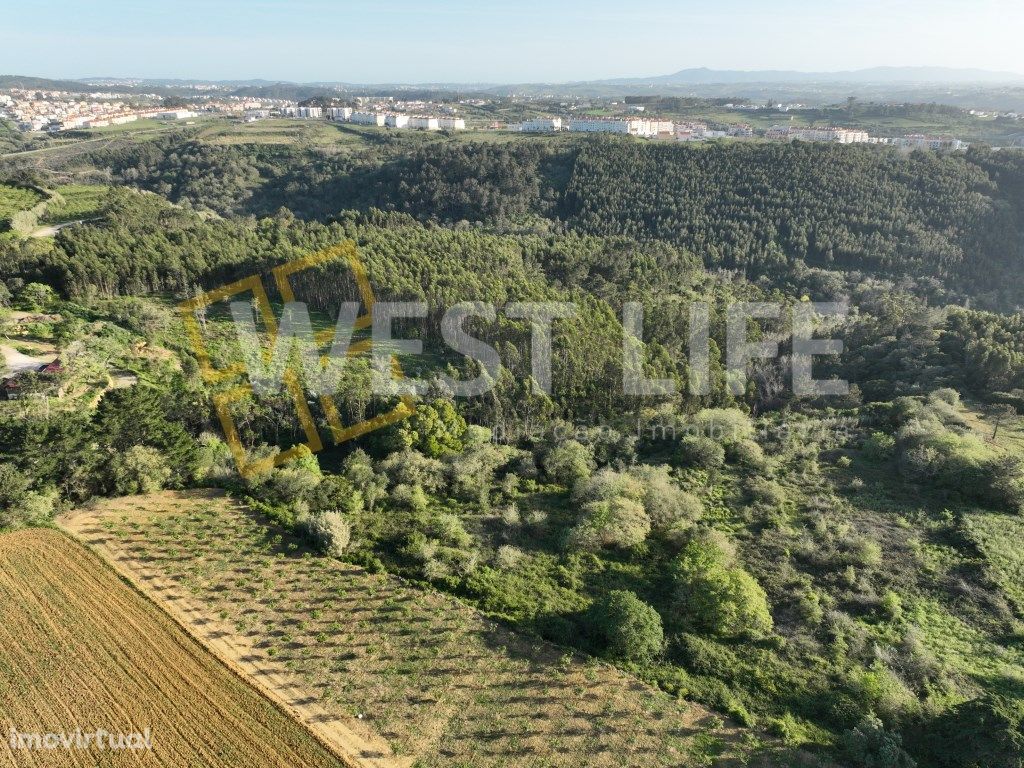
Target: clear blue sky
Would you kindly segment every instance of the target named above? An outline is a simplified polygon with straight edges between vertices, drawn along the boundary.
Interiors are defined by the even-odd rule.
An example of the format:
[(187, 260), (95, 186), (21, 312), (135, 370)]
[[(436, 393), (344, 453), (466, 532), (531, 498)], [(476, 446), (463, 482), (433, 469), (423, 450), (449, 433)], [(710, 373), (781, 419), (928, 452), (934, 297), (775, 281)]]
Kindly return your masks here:
[(126, 76), (238, 79), (336, 80), (355, 82), (501, 82), (556, 81), (665, 74), (684, 68), (837, 70), (889, 65), (974, 67), (1024, 72), (1020, 35), (1024, 27), (1024, 2), (1017, 0), (859, 0), (851, 3), (799, 0), (630, 0), (499, 0), (375, 0), (330, 3), (320, 0), (135, 0), (36, 0), (6, 3), (0, 17), (0, 73), (57, 77)]

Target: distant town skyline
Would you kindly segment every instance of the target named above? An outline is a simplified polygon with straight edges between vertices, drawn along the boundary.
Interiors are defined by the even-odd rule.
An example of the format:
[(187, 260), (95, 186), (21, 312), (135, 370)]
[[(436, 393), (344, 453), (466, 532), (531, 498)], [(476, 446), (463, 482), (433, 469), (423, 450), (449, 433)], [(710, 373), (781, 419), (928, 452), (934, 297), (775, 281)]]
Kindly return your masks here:
[(652, 0), (639, 7), (603, 0), (544, 3), (533, 0), (488, 5), (468, 0), (433, 2), (390, 0), (331, 3), (320, 0), (272, 0), (205, 2), (194, 0), (141, 4), (119, 0), (84, 4), (63, 0), (45, 0), (6, 8), (0, 34), (0, 72), (60, 78), (107, 77), (373, 82), (554, 82), (663, 75), (690, 67), (736, 70), (844, 71), (884, 65), (971, 68), (1024, 73), (1017, 37), (1024, 26), (1024, 4), (1003, 0), (980, 0), (968, 6), (951, 0), (869, 0), (842, 6), (798, 0), (778, 0), (770, 5), (747, 0), (725, 0), (717, 4)]

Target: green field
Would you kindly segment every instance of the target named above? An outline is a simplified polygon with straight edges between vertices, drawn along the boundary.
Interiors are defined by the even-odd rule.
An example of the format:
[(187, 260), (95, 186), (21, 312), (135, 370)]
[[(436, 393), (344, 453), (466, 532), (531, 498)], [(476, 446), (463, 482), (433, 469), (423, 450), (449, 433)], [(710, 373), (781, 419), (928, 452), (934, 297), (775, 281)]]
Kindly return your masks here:
[(100, 185), (71, 184), (58, 186), (55, 191), (63, 198), (63, 202), (51, 203), (42, 219), (44, 223), (53, 224), (82, 219), (97, 215), (101, 210), (105, 196), (109, 190), (108, 186)]
[(31, 208), (43, 200), (42, 195), (30, 189), (5, 185), (0, 185), (0, 221), (8, 219), (16, 213)]

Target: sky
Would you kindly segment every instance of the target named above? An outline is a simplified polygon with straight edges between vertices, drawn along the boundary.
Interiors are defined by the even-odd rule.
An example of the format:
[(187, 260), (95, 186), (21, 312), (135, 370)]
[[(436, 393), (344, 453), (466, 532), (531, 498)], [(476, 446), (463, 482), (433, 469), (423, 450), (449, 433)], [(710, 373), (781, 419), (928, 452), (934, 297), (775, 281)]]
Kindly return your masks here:
[(553, 82), (666, 74), (687, 68), (835, 71), (880, 66), (946, 66), (1024, 72), (1020, 33), (1024, 26), (1024, 2), (1016, 0), (863, 0), (845, 4), (826, 0), (642, 0), (498, 0), (356, 0), (348, 3), (319, 0), (136, 0), (39, 0), (7, 3), (0, 17), (0, 73), (57, 77), (127, 76), (198, 79), (255, 79), (372, 83), (469, 82), (482, 83)]

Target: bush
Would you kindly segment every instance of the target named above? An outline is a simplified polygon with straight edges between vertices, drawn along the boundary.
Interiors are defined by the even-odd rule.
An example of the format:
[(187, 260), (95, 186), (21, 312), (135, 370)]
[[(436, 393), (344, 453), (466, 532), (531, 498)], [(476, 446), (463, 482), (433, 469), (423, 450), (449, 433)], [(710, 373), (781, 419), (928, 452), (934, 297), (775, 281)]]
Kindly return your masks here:
[(417, 485), (412, 486), (404, 484), (401, 484), (394, 487), (391, 493), (391, 501), (416, 513), (422, 514), (428, 509), (429, 499), (421, 487)]
[(917, 714), (920, 708), (919, 700), (903, 681), (880, 661), (875, 661), (870, 668), (855, 674), (852, 681), (855, 694), (859, 701), (863, 711), (873, 712), (887, 722), (895, 723)]
[(703, 409), (693, 417), (693, 423), (702, 436), (709, 438), (722, 445), (732, 445), (752, 438), (754, 434), (754, 427), (748, 415), (736, 409)]
[(293, 505), (310, 497), (321, 481), (320, 475), (311, 473), (308, 469), (296, 466), (287, 466), (273, 470), (270, 476), (266, 491), (274, 501), (286, 505)]
[(28, 477), (11, 465), (0, 465), (0, 530), (13, 529), (32, 526), (45, 525), (51, 521), (56, 509), (59, 498), (56, 488), (39, 491), (29, 490), (30, 484)]
[(324, 554), (334, 557), (339, 557), (344, 553), (350, 543), (351, 533), (350, 525), (341, 514), (335, 511), (327, 511), (313, 514), (309, 516), (305, 524), (307, 534), (311, 540)]
[(856, 727), (846, 732), (841, 738), (840, 745), (843, 756), (853, 765), (859, 768), (915, 768), (916, 764), (903, 749), (901, 736), (886, 731), (881, 721), (873, 716), (868, 716)]
[(418, 450), (432, 458), (461, 453), (464, 447), (463, 440), (467, 427), (466, 423), (451, 401), (439, 398), (432, 403), (422, 403), (418, 405), (414, 414), (399, 425), (400, 439), (404, 445)]
[(575, 484), (572, 495), (573, 503), (582, 504), (595, 501), (606, 501), (620, 496), (641, 502), (645, 495), (645, 489), (641, 481), (629, 474), (617, 472), (611, 469), (605, 468), (593, 475), (582, 479)]
[(417, 451), (409, 449), (392, 454), (379, 463), (378, 467), (387, 477), (391, 485), (403, 485), (416, 486), (429, 493), (436, 492), (444, 486), (445, 478), (445, 465), (439, 460), (425, 456)]
[(111, 457), (109, 466), (112, 492), (117, 495), (129, 495), (143, 493), (152, 493), (162, 488), (171, 475), (171, 470), (162, 454), (151, 446), (137, 445)]
[(511, 545), (502, 545), (498, 547), (495, 555), (494, 564), (495, 568), (502, 570), (511, 570), (521, 563), (524, 557), (523, 551)]
[(590, 450), (575, 440), (566, 440), (553, 447), (546, 455), (543, 462), (545, 471), (553, 481), (567, 487), (573, 487), (580, 481), (590, 476), (593, 471), (594, 465), (593, 456)]
[(932, 720), (923, 723), (908, 734), (908, 747), (928, 765), (937, 768), (1019, 768), (1024, 762), (1024, 702), (998, 695), (988, 694), (981, 698), (963, 703)]
[(691, 525), (699, 520), (703, 513), (703, 504), (697, 497), (683, 490), (672, 480), (667, 467), (643, 465), (634, 469), (633, 473), (642, 483), (643, 499), (644, 507), (653, 529), (662, 532), (678, 529), (686, 525)]
[(864, 455), (869, 461), (878, 462), (886, 461), (892, 458), (894, 454), (896, 442), (895, 438), (883, 432), (875, 431), (867, 438), (864, 441), (861, 448)]
[(328, 475), (317, 485), (308, 496), (309, 507), (314, 513), (332, 511), (336, 511), (347, 517), (357, 515), (364, 510), (364, 502), (362, 494), (346, 477), (335, 475)]
[(685, 465), (706, 469), (718, 469), (725, 465), (725, 450), (719, 443), (710, 438), (702, 436), (689, 436), (682, 439), (679, 443), (676, 453), (678, 460)]
[(628, 548), (641, 544), (647, 537), (652, 528), (642, 503), (624, 496), (620, 496), (607, 500), (587, 502), (583, 507), (581, 520), (570, 534), (570, 548), (582, 550), (591, 550), (601, 547), (611, 547)]
[(714, 533), (706, 532), (701, 536), (693, 537), (673, 563), (671, 571), (676, 590), (675, 604), (683, 625), (713, 635), (728, 637), (744, 635), (762, 636), (772, 631), (773, 623), (765, 592), (756, 581), (737, 564), (733, 555)]
[(535, 629), (540, 636), (554, 643), (565, 646), (573, 646), (578, 642), (580, 634), (579, 628), (573, 620), (556, 614), (550, 614), (537, 617), (535, 624)]
[(746, 484), (746, 490), (753, 503), (766, 508), (778, 509), (784, 506), (789, 500), (788, 493), (780, 484), (772, 480), (760, 478), (750, 478)]
[(730, 461), (756, 471), (764, 469), (766, 462), (764, 451), (758, 443), (753, 440), (741, 440), (725, 446), (726, 457)]
[(596, 601), (588, 612), (587, 619), (592, 634), (606, 656), (613, 658), (637, 662), (648, 662), (661, 654), (664, 640), (661, 617), (654, 608), (642, 601), (631, 591), (613, 590)]
[(16, 308), (32, 312), (46, 311), (54, 307), (58, 299), (56, 292), (48, 285), (33, 282), (27, 284), (18, 292), (16, 300)]
[(995, 504), (1002, 508), (1013, 512), (1024, 513), (1024, 462), (1018, 456), (1003, 456), (994, 460), (989, 467), (990, 476), (989, 499)]

